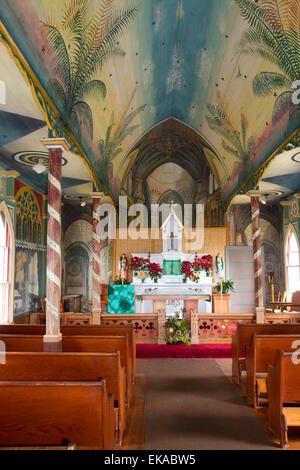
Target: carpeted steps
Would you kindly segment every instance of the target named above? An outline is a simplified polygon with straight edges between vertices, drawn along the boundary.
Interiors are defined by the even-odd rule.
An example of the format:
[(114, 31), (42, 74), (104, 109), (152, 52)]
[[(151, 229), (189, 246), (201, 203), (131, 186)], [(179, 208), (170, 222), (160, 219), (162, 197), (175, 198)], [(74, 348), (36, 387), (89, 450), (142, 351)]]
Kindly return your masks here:
[(232, 351), (231, 344), (204, 344), (188, 346), (184, 344), (161, 345), (155, 344), (136, 344), (136, 357), (140, 359), (150, 359), (185, 358), (232, 358)]

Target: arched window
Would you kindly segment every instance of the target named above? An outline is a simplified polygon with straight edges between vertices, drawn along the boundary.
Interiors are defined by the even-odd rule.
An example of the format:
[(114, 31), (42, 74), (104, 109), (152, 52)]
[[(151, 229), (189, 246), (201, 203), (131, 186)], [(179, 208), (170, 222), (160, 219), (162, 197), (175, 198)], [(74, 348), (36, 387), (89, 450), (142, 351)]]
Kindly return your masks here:
[(12, 238), (13, 234), (12, 231), (10, 215), (6, 207), (1, 204), (0, 207), (0, 323), (10, 323), (13, 319), (13, 284), (14, 268), (13, 263), (14, 263), (12, 246), (13, 248)]
[(300, 257), (298, 241), (294, 232), (291, 228), (287, 237), (286, 248), (286, 271), (287, 289), (290, 294), (300, 289)]

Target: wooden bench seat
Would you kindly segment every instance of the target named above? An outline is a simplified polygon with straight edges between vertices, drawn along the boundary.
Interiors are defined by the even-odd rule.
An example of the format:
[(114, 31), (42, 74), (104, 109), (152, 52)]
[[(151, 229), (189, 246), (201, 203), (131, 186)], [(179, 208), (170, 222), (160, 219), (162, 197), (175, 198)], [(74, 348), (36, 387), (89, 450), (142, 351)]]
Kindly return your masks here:
[(280, 441), (281, 448), (288, 448), (288, 431), (289, 427), (300, 427), (300, 364), (295, 364), (293, 361), (292, 351), (277, 351), (276, 360), (274, 366), (269, 366), (267, 384), (269, 398), (268, 417), (270, 428)]
[(267, 381), (268, 366), (275, 364), (276, 357), (278, 349), (279, 350), (291, 349), (294, 341), (300, 341), (300, 334), (296, 335), (259, 335), (255, 334), (254, 333), (251, 346), (246, 347), (246, 361), (247, 383), (247, 394), (250, 400), (252, 401), (255, 408), (267, 402), (266, 387), (261, 385)]
[(106, 380), (107, 393), (114, 395), (116, 414), (116, 437), (118, 444), (121, 444), (125, 429), (126, 420), (125, 397), (126, 393), (124, 368), (121, 364), (120, 355), (119, 351), (114, 353), (51, 353), (43, 352), (39, 353), (35, 352), (7, 352), (6, 357), (6, 363), (0, 367), (0, 381), (23, 381), (27, 380), (32, 381), (98, 381), (101, 376)]
[(74, 443), (77, 449), (95, 449), (114, 450), (114, 421), (113, 396), (107, 394), (105, 380), (94, 382), (64, 382), (54, 381), (50, 382), (24, 381), (0, 381), (0, 446), (58, 446), (69, 443)]
[[(136, 369), (136, 345), (133, 326), (129, 325), (120, 326), (118, 325), (109, 326), (95, 325), (88, 325), (84, 326), (62, 326), (61, 331), (62, 335), (118, 335), (116, 336), (127, 334), (132, 358), (132, 382), (135, 383)], [(35, 335), (33, 334), (41, 335), (45, 335), (45, 325), (26, 325), (13, 324), (9, 325), (0, 325), (0, 334), (10, 334)]]
[[(118, 336), (105, 335), (99, 336), (70, 336), (62, 336), (62, 352), (113, 352), (120, 351), (121, 363), (124, 365), (126, 378), (126, 405), (129, 406), (132, 395), (132, 362), (128, 339), (128, 335)], [(43, 336), (38, 335), (4, 334), (0, 334), (0, 341), (4, 341), (6, 349), (6, 351), (15, 352), (43, 352)]]
[(300, 324), (242, 324), (238, 323), (237, 326), (236, 334), (232, 336), (232, 376), (233, 382), (239, 385), (241, 378), (241, 372), (245, 370), (245, 365), (246, 347), (251, 345), (253, 334), (256, 333), (261, 335), (265, 334), (269, 335), (274, 334), (300, 334)]

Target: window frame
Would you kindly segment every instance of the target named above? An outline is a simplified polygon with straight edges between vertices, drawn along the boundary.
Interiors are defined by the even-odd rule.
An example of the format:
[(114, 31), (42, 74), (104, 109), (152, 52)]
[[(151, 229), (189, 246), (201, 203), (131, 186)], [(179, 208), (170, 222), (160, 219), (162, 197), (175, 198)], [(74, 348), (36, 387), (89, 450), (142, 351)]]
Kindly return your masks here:
[[(289, 272), (289, 268), (298, 268), (299, 285), (299, 289), (295, 289), (300, 291), (300, 249), (298, 237), (295, 228), (291, 225), (290, 224), (286, 233), (286, 237), (284, 249), (285, 272), (286, 286), (286, 290), (290, 296), (291, 296), (294, 291), (291, 291), (290, 289)], [(289, 264), (289, 245), (290, 237), (293, 235), (295, 238), (297, 246), (298, 258), (298, 264)], [(297, 253), (293, 251), (292, 253)]]

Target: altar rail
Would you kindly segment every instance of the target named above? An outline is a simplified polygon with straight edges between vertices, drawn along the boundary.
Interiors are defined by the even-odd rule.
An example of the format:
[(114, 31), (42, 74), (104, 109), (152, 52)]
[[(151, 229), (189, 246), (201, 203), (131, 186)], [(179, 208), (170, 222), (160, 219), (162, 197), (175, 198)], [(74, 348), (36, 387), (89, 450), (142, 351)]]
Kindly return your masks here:
[[(192, 344), (196, 344), (214, 342), (231, 342), (232, 335), (236, 333), (237, 323), (254, 323), (256, 320), (256, 315), (252, 313), (247, 313), (235, 314), (231, 313), (219, 314), (214, 313), (212, 314), (206, 314), (195, 312), (193, 312), (191, 316), (191, 340)], [(282, 314), (265, 314), (265, 323), (275, 324), (276, 323), (293, 323), (296, 321), (294, 315), (280, 313)]]
[[(159, 315), (155, 314), (101, 314), (101, 325), (133, 325), (134, 329), (135, 337), (137, 343), (151, 343), (158, 344), (159, 328)], [(165, 316), (162, 321), (165, 322)], [(159, 330), (162, 330), (161, 326)]]
[[(252, 323), (256, 321), (256, 315), (252, 313), (243, 313), (239, 314), (227, 313), (222, 314), (210, 313), (200, 313), (195, 310), (191, 311), (191, 340), (192, 344), (208, 343), (230, 343), (232, 335), (236, 332), (237, 322)], [(164, 340), (166, 323), (166, 314), (163, 308), (156, 313), (146, 314), (101, 314), (101, 325), (133, 325), (136, 341), (138, 343), (144, 343), (165, 344)], [(76, 314), (72, 313), (61, 313), (61, 326), (83, 326), (88, 324), (92, 324), (92, 314)], [(269, 313), (265, 315), (265, 323), (289, 323), (300, 322), (300, 314), (284, 313)], [(45, 314), (37, 313), (32, 316), (30, 323), (45, 324)]]

